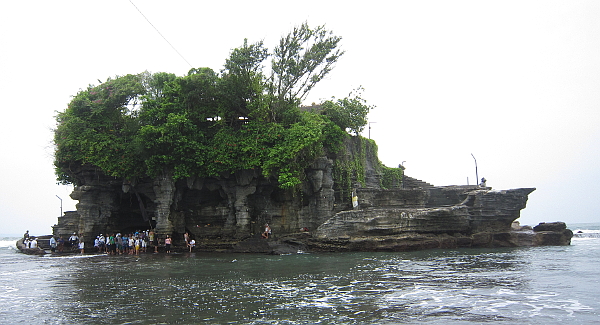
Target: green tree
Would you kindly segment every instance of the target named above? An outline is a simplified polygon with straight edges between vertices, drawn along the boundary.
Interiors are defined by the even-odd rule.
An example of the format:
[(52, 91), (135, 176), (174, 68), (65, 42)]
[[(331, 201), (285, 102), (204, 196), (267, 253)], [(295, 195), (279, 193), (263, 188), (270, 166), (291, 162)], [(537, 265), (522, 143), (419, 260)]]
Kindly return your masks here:
[(341, 37), (336, 36), (330, 31), (326, 30), (324, 26), (319, 26), (313, 29), (309, 27), (306, 22), (299, 26), (294, 28), (289, 34), (281, 38), (279, 44), (274, 50), (272, 62), (272, 73), (271, 80), (273, 84), (273, 92), (278, 100), (303, 100), (308, 95), (309, 91), (331, 71), (334, 65), (344, 52), (338, 48)]
[(351, 92), (348, 97), (336, 100), (333, 96), (331, 100), (325, 101), (322, 105), (322, 113), (330, 118), (332, 122), (341, 128), (357, 135), (362, 131), (367, 123), (367, 116), (370, 110), (375, 108), (375, 106), (367, 105), (367, 102), (360, 96), (364, 88), (360, 87)]
[(244, 44), (240, 47), (235, 49), (230, 53), (230, 57), (226, 60), (224, 68), (222, 72), (220, 88), (221, 92), (222, 108), (221, 117), (228, 121), (230, 125), (239, 122), (239, 118), (260, 117), (260, 111), (262, 106), (252, 103), (262, 96), (265, 88), (262, 63), (268, 56), (268, 51), (263, 45), (262, 41), (249, 45), (247, 39), (244, 39)]
[(76, 182), (72, 170), (76, 167), (86, 164), (94, 165), (102, 169), (107, 175), (122, 177), (131, 177), (141, 174), (137, 143), (135, 136), (139, 127), (132, 109), (132, 104), (145, 94), (141, 75), (128, 75), (111, 79), (97, 86), (90, 86), (85, 90), (80, 91), (72, 100), (65, 111), (57, 115), (57, 126), (54, 139), (56, 147), (55, 154), (55, 164), (59, 181), (65, 183)]
[(346, 134), (344, 129), (359, 130), (361, 114), (366, 114), (370, 107), (359, 97), (332, 102), (326, 114), (299, 111), (299, 104), (306, 95), (330, 70), (343, 52), (337, 48), (340, 39), (320, 26), (313, 30), (304, 23), (282, 39), (273, 56), (273, 72), (268, 79), (263, 73), (263, 62), (269, 56), (261, 41), (250, 45), (246, 39), (241, 47), (233, 49), (219, 74), (208, 68), (193, 68), (184, 77), (162, 72), (152, 74), (147, 72), (110, 79), (97, 86), (90, 86), (76, 95), (65, 111), (57, 115), (55, 165), (58, 179), (65, 183), (78, 183), (76, 168), (85, 165), (94, 166), (108, 175), (129, 179), (140, 177), (153, 177), (165, 173), (172, 174), (175, 180), (191, 176), (214, 177), (244, 169), (259, 169), (265, 177), (276, 180), (281, 188), (292, 188), (301, 183), (304, 171), (318, 155), (339, 149)]
[(140, 121), (142, 125), (138, 137), (144, 145), (144, 157), (148, 175), (155, 176), (168, 170), (172, 171), (176, 179), (197, 175), (205, 164), (206, 137), (212, 132), (211, 127), (214, 123), (208, 121), (218, 115), (217, 102), (217, 89), (218, 77), (212, 69), (206, 68), (190, 69), (188, 76), (175, 78), (162, 84), (162, 95), (156, 99), (147, 97), (140, 112)]
[(224, 70), (229, 74), (244, 76), (250, 79), (254, 74), (261, 73), (263, 68), (262, 63), (268, 56), (268, 49), (264, 48), (263, 41), (248, 45), (248, 39), (244, 39), (244, 43), (241, 47), (233, 49), (225, 63)]
[(267, 85), (268, 94), (266, 98), (266, 110), (264, 115), (271, 121), (278, 121), (288, 124), (293, 124), (299, 120), (297, 108), (316, 84), (324, 78), (332, 69), (334, 65), (344, 52), (338, 48), (341, 37), (336, 36), (330, 31), (326, 30), (324, 26), (313, 28), (309, 27), (307, 23), (303, 23), (281, 38), (279, 44), (273, 51), (271, 63), (271, 73)]
[(146, 89), (146, 98), (155, 100), (164, 97), (164, 92), (166, 85), (175, 80), (177, 77), (175, 74), (171, 73), (162, 72), (151, 74), (148, 71), (143, 74), (143, 82)]

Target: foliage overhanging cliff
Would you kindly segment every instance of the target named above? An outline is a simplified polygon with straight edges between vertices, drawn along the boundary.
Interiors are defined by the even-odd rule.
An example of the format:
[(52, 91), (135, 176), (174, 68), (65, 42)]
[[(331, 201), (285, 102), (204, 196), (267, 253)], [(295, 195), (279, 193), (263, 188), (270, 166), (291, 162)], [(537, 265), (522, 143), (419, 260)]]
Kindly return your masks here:
[[(59, 182), (79, 184), (73, 169), (78, 166), (87, 165), (95, 166), (107, 175), (130, 180), (169, 173), (175, 180), (193, 176), (211, 177), (246, 169), (259, 169), (265, 177), (276, 179), (281, 188), (291, 188), (301, 183), (304, 169), (318, 156), (328, 152), (343, 150), (342, 141), (352, 133), (356, 135), (366, 126), (366, 116), (372, 107), (360, 95), (361, 89), (355, 90), (347, 98), (327, 100), (315, 109), (301, 109), (300, 104), (314, 86), (327, 75), (344, 52), (339, 49), (340, 38), (321, 26), (314, 29), (303, 23), (281, 39), (278, 46), (270, 54), (261, 41), (250, 45), (245, 39), (242, 46), (232, 50), (219, 74), (209, 68), (190, 69), (188, 75), (180, 77), (170, 73), (142, 73), (111, 78), (97, 86), (90, 85), (75, 96), (64, 112), (58, 113), (55, 134), (55, 166)], [(270, 73), (264, 71), (263, 62), (270, 57)]]

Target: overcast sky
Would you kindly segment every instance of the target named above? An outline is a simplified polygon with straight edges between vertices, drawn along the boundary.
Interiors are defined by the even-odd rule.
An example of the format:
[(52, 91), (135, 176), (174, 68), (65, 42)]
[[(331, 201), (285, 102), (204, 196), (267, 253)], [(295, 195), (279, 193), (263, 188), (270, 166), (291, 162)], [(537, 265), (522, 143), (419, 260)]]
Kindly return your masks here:
[(324, 25), (342, 38), (342, 47), (346, 52), (330, 75), (313, 90), (306, 104), (335, 96), (341, 98), (362, 84), (366, 101), (377, 108), (370, 113), (370, 137), (378, 142), (380, 161), (393, 168), (404, 162), (407, 175), (438, 185), (475, 184), (475, 164), (472, 153), (477, 160), (479, 177), (485, 177), (494, 189), (536, 187), (521, 215), (520, 223), (534, 225), (542, 221), (599, 222), (600, 171), (596, 167), (600, 152), (600, 1), (371, 1), (367, 2), (327, 1), (164, 1), (134, 0), (135, 5), (173, 46), (169, 45), (128, 0), (78, 1), (0, 1), (0, 143), (2, 183), (0, 190), (0, 234), (21, 234), (28, 229), (34, 234), (48, 234), (60, 215), (61, 197), (64, 211), (76, 209), (69, 195), (73, 187), (56, 185), (53, 167), (52, 133), (56, 112), (64, 110), (73, 95), (83, 88), (115, 76), (146, 71), (185, 75), (191, 67), (210, 67), (219, 72), (231, 49), (240, 46), (246, 37), (251, 42), (263, 40), (270, 49), (291, 29), (305, 21), (311, 26)]

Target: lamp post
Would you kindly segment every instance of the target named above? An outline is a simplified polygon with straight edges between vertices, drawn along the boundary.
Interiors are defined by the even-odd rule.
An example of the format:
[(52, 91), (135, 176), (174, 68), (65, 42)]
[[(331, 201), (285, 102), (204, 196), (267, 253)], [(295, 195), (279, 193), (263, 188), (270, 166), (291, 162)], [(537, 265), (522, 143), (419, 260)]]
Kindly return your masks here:
[(476, 179), (476, 183), (477, 185), (479, 181), (478, 174), (477, 163), (476, 159), (472, 153), (471, 154), (475, 162)]
[(368, 138), (371, 139), (371, 124), (373, 123), (377, 123), (375, 122), (368, 122)]
[(64, 215), (63, 214), (63, 207), (62, 203), (63, 201), (57, 194), (56, 196), (60, 201), (61, 202), (60, 209), (61, 211), (60, 216)]
[(406, 188), (404, 186), (404, 173), (405, 167), (402, 165), (407, 161), (402, 161), (402, 162), (399, 167), (402, 169), (402, 176), (401, 183), (401, 187), (402, 189)]

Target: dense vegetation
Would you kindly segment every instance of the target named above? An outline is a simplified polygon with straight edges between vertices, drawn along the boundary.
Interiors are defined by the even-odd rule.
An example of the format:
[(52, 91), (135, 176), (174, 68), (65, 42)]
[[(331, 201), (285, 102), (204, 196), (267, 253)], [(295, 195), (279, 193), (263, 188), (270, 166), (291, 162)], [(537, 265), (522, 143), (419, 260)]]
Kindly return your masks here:
[[(259, 42), (250, 45), (245, 39), (242, 46), (232, 50), (225, 62), (223, 70), (218, 73), (209, 68), (192, 69), (185, 77), (167, 73), (143, 73), (112, 78), (96, 86), (91, 85), (74, 96), (67, 109), (57, 115), (57, 127), (55, 131), (55, 164), (58, 180), (63, 183), (78, 183), (73, 171), (76, 167), (88, 164), (101, 169), (105, 174), (129, 180), (168, 173), (177, 179), (193, 176), (206, 177), (217, 176), (243, 169), (259, 169), (265, 177), (274, 177), (281, 188), (290, 188), (299, 184), (305, 168), (319, 155), (326, 151), (340, 150), (342, 140), (350, 133), (357, 135), (365, 127), (367, 114), (371, 108), (360, 96), (360, 90), (350, 94), (349, 98), (328, 100), (314, 110), (302, 110), (300, 104), (312, 88), (329, 73), (343, 53), (339, 48), (340, 39), (322, 26), (313, 29), (304, 23), (282, 38), (272, 54)], [(270, 57), (270, 74), (265, 71), (263, 64)]]

